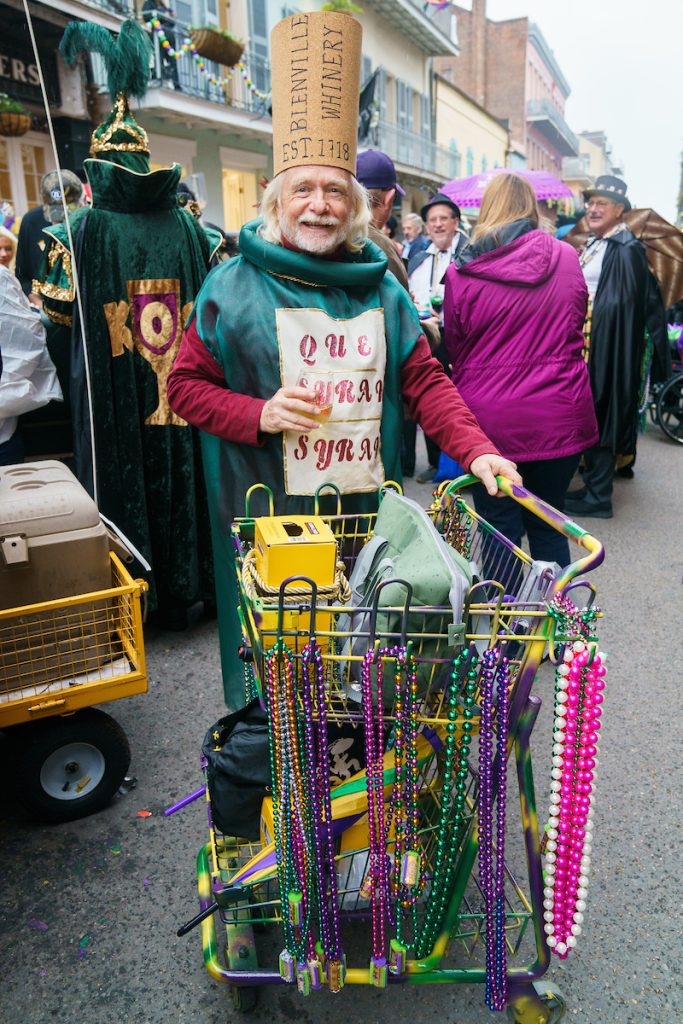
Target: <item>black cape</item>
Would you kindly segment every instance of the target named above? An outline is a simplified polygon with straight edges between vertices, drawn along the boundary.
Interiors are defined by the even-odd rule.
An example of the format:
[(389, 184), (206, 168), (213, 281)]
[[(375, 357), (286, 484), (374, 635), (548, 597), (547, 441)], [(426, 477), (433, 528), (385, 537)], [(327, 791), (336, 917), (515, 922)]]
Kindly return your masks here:
[(636, 449), (640, 384), (650, 289), (650, 273), (644, 246), (626, 229), (609, 238), (593, 305), (589, 365), (590, 377), (600, 435), (599, 445), (616, 453), (634, 453)]

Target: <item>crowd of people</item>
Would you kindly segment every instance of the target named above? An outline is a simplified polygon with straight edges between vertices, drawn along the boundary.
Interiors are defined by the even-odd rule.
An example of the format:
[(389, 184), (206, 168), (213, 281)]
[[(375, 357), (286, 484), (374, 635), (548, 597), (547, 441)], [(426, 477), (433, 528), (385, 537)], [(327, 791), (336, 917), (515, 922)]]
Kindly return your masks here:
[[(86, 170), (92, 206), (83, 207), (85, 191), (76, 174), (51, 172), (43, 179), (43, 205), (24, 217), (17, 246), (12, 232), (0, 232), (0, 298), (3, 316), (31, 317), (44, 349), (48, 321), (71, 357), (63, 388), (69, 392), (75, 472), (152, 565), (152, 602), (168, 625), (184, 625), (184, 612), (198, 597), (213, 605), (212, 544), (226, 702), (234, 706), (243, 699), (243, 669), (234, 644), (239, 629), (229, 524), (244, 511), (244, 493), (261, 481), (274, 490), (278, 512), (305, 512), (321, 483), (336, 483), (347, 511), (371, 511), (383, 481), (411, 476), (416, 470), (416, 423), (424, 432), (429, 466), (416, 480), (432, 481), (443, 453), (479, 479), (472, 496), (482, 514), (518, 545), (526, 532), (532, 557), (565, 566), (570, 556), (561, 535), (498, 494), (497, 474), (525, 484), (545, 501), (578, 516), (610, 517), (615, 460), (634, 462), (647, 327), (665, 314), (642, 247), (622, 221), (629, 204), (625, 182), (605, 175), (584, 196), (591, 235), (582, 253), (555, 237), (528, 181), (512, 172), (491, 179), (472, 235), (466, 233), (457, 203), (439, 191), (417, 211), (397, 216), (404, 194), (389, 156), (373, 149), (343, 161), (278, 165), (262, 197), (260, 218), (243, 226), (234, 260), (180, 182), (180, 167), (151, 171), (147, 138), (119, 92), (111, 115), (95, 132)], [(0, 382), (0, 461), (17, 461), (16, 404), (5, 406), (6, 369)], [(333, 415), (321, 426), (315, 380), (333, 374)], [(41, 398), (27, 398), (26, 409), (59, 396), (57, 380), (43, 361)], [(82, 309), (77, 304), (72, 263), (78, 264)], [(581, 463), (584, 486), (566, 494)], [(91, 380), (93, 423), (85, 395), (85, 376)], [(8, 285), (14, 262), (21, 287)]]

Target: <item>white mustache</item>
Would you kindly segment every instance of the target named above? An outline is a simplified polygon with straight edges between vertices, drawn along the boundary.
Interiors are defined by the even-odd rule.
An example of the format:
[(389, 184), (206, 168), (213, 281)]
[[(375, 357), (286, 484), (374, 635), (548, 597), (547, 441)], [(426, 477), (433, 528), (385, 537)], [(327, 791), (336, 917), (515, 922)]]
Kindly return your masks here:
[(311, 218), (310, 216), (303, 216), (298, 219), (298, 223), (310, 226), (338, 226), (341, 222), (338, 218), (332, 217)]

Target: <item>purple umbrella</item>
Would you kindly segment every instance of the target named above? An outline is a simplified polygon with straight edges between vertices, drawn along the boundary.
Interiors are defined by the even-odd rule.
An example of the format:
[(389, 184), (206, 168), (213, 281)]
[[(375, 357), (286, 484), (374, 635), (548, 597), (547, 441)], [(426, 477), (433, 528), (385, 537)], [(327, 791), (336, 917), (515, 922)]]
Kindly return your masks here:
[[(464, 178), (456, 179), (448, 182), (441, 187), (440, 191), (445, 194), (463, 208), (480, 208), (484, 191), (494, 175), (512, 173), (510, 168), (494, 168), (494, 169)], [(573, 194), (570, 188), (550, 172), (515, 169), (514, 172), (525, 178), (532, 186), (538, 200), (572, 198)]]

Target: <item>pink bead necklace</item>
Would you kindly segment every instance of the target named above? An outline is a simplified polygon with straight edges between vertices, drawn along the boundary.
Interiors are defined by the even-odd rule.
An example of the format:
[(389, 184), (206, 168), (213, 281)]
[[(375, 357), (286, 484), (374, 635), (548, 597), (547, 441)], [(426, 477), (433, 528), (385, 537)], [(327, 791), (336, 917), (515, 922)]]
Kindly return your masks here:
[(594, 797), (593, 786), (605, 675), (604, 656), (597, 652), (593, 638), (589, 638), (588, 622), (595, 615), (582, 616), (567, 597), (556, 601), (555, 613), (564, 634), (584, 635), (585, 639), (575, 639), (565, 645), (562, 660), (557, 664), (556, 679), (551, 792), (545, 858), (544, 919), (548, 946), (564, 960), (582, 931), (591, 863)]

